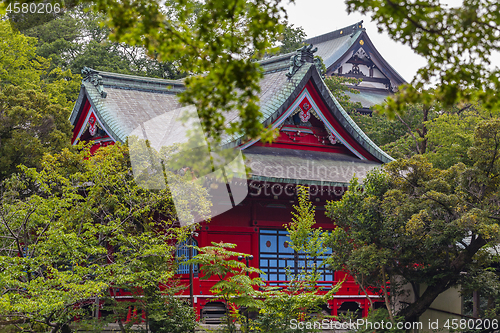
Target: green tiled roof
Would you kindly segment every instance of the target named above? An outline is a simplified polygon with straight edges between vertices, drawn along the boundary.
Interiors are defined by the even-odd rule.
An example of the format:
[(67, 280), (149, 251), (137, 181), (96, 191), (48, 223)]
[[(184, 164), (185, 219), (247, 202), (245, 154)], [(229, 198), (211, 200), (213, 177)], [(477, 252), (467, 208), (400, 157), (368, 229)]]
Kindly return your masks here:
[(83, 96), (87, 97), (99, 119), (101, 119), (106, 130), (116, 141), (125, 142), (127, 137), (138, 125), (163, 114), (181, 107), (176, 94), (184, 90), (182, 81), (167, 80), (97, 71), (93, 71), (94, 75), (100, 75), (102, 79), (102, 87), (107, 96), (102, 96), (94, 84), (84, 79), (82, 85), (79, 98), (70, 117), (70, 121), (75, 125), (82, 106)]
[(305, 40), (304, 42), (308, 44), (312, 44), (319, 49), (315, 54), (322, 58), (325, 65), (328, 68), (338, 60), (354, 43), (365, 29), (362, 26), (363, 21), (354, 24), (322, 35)]
[[(176, 114), (182, 106), (178, 101), (176, 94), (184, 89), (182, 81), (165, 80), (94, 71), (93, 75), (100, 75), (104, 94), (100, 92), (94, 84), (84, 79), (79, 98), (73, 110), (70, 120), (75, 125), (79, 114), (82, 110), (82, 102), (85, 95), (88, 99), (99, 119), (103, 120), (106, 131), (117, 141), (125, 142), (128, 135), (139, 126), (159, 116)], [(376, 158), (384, 163), (391, 161), (390, 157), (372, 142), (351, 119), (329, 91), (319, 74), (314, 64), (305, 62), (292, 77), (287, 76), (292, 53), (260, 61), (265, 74), (260, 83), (261, 91), (259, 96), (262, 115), (261, 120), (265, 126), (269, 125), (291, 106), (309, 80), (312, 80), (328, 107), (339, 122), (356, 141)], [(221, 144), (226, 147), (236, 147), (243, 143), (242, 135), (224, 136)], [(225, 114), (227, 123), (237, 121), (239, 116), (237, 110)]]

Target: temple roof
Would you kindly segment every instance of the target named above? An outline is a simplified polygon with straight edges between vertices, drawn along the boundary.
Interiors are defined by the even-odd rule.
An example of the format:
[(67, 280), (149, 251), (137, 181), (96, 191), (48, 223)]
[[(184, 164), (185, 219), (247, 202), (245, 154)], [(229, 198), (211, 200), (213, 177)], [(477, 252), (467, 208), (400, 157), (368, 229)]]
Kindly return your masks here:
[(378, 104), (384, 103), (385, 99), (389, 94), (386, 92), (378, 90), (362, 90), (359, 94), (351, 93), (346, 93), (350, 98), (351, 102), (360, 102), (364, 108), (369, 108)]
[[(71, 115), (70, 120), (74, 126), (83, 108), (82, 103), (85, 96), (108, 133), (115, 141), (125, 142), (128, 135), (141, 124), (164, 114), (172, 114), (181, 107), (176, 94), (184, 89), (182, 81), (165, 80), (104, 72), (89, 69), (81, 87), (80, 95)], [(377, 159), (384, 163), (393, 160), (367, 137), (348, 115), (327, 88), (313, 63), (303, 63), (291, 77), (287, 76), (290, 66), (290, 57), (297, 53), (293, 52), (282, 56), (264, 60), (261, 64), (264, 70), (265, 74), (261, 82), (260, 104), (262, 113), (261, 122), (266, 126), (272, 124), (292, 103), (299, 95), (308, 81), (312, 80), (329, 108), (333, 112), (336, 119), (359, 144)], [(228, 147), (236, 147), (244, 143), (244, 138), (240, 135), (222, 137), (222, 145)], [(226, 123), (238, 120), (238, 110), (226, 114)]]
[[(318, 36), (304, 40), (304, 43), (313, 45), (318, 48), (316, 55), (321, 56), (327, 68), (327, 76), (338, 75), (337, 70), (356, 55), (361, 49), (387, 80), (388, 88), (376, 89), (361, 86), (353, 87), (360, 91), (360, 94), (351, 94), (351, 100), (354, 102), (360, 102), (365, 109), (369, 109), (372, 105), (383, 103), (386, 97), (392, 94), (402, 84), (407, 83), (401, 76), (382, 56), (373, 44), (362, 24), (363, 20), (352, 25)], [(354, 75), (344, 74), (344, 76), (356, 77), (362, 79), (369, 80), (369, 78)]]
[(343, 28), (318, 36), (304, 40), (304, 43), (313, 45), (318, 48), (316, 55), (321, 56), (325, 65), (328, 70), (341, 56), (345, 54), (348, 50), (365, 30), (362, 26), (362, 21), (344, 28)]
[(327, 68), (327, 72), (333, 72), (344, 62), (352, 57), (361, 46), (368, 55), (382, 71), (391, 81), (392, 85), (396, 87), (406, 82), (401, 76), (380, 54), (371, 41), (362, 25), (363, 21), (357, 23), (322, 35), (311, 38), (305, 40), (304, 43), (313, 45), (318, 48), (317, 55), (321, 56)]
[[(260, 121), (266, 126), (280, 128), (307, 100), (312, 106), (310, 111), (338, 141), (346, 153), (339, 153), (253, 146), (258, 140), (248, 141), (241, 135), (223, 136), (221, 144), (223, 148), (241, 148), (251, 163), (257, 161), (262, 167), (252, 171), (251, 177), (258, 180), (281, 181), (310, 184), (316, 183), (345, 186), (355, 173), (362, 179), (370, 169), (394, 160), (370, 140), (349, 116), (331, 93), (324, 82), (312, 57), (312, 52), (310, 48), (267, 59), (260, 62), (264, 72), (263, 78), (260, 82), (260, 108), (262, 115)], [(70, 117), (71, 122), (75, 127), (74, 144), (78, 141), (92, 116), (112, 141), (126, 142), (128, 136), (134, 133), (144, 133), (150, 142), (157, 141), (163, 145), (173, 143), (186, 132), (185, 126), (179, 119), (181, 113), (195, 111), (194, 106), (182, 106), (179, 102), (177, 94), (185, 89), (183, 80), (165, 80), (97, 71), (86, 68), (79, 97)], [(299, 168), (307, 167), (309, 162), (324, 166), (327, 171), (308, 169), (307, 175), (294, 176), (287, 171), (279, 172), (282, 167), (287, 165)], [(225, 113), (226, 123), (237, 121), (239, 117), (238, 110)], [(337, 174), (330, 170), (340, 170)], [(150, 147), (157, 148), (153, 142)]]

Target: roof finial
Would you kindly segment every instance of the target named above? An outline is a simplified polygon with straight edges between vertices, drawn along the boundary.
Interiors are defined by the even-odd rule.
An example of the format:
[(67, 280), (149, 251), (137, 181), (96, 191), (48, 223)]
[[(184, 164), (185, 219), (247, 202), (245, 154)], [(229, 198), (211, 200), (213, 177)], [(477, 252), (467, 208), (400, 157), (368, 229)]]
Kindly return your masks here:
[(297, 50), (295, 55), (291, 56), (290, 61), (290, 66), (288, 74), (287, 72), (287, 77), (291, 78), (299, 69), (304, 63), (314, 63), (314, 53), (317, 51), (317, 47), (313, 49), (313, 45), (312, 44), (308, 45), (305, 45), (301, 48)]
[(106, 98), (107, 94), (103, 89), (102, 75), (101, 77), (98, 73), (98, 72), (92, 69), (85, 66), (81, 71), (83, 76), (83, 81), (88, 81), (94, 85), (98, 91), (100, 93), (101, 97)]

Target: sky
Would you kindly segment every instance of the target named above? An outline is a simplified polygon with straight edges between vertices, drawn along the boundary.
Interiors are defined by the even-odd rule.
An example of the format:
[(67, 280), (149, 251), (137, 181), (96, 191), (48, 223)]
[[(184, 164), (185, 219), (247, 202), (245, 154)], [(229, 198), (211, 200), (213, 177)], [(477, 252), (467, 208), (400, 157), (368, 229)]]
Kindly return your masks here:
[(370, 17), (355, 13), (348, 15), (346, 10), (346, 6), (343, 0), (295, 0), (295, 4), (291, 4), (285, 5), (288, 15), (288, 21), (296, 27), (301, 26), (304, 30), (309, 38), (324, 34), (353, 24), (363, 20), (363, 26), (366, 30), (370, 38), (377, 49), (385, 59), (407, 82), (411, 82), (418, 69), (426, 65), (426, 60), (412, 51), (410, 47), (395, 42), (386, 34), (378, 32), (376, 24), (372, 22)]

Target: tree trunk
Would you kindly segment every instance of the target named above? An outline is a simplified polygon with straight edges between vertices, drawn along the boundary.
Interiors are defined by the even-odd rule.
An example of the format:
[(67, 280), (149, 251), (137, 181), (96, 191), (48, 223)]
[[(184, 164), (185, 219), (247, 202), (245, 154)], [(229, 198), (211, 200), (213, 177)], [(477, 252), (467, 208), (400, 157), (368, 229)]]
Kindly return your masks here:
[(419, 299), (398, 313), (398, 315), (404, 316), (405, 321), (412, 322), (418, 321), (418, 319), (430, 306), (435, 299), (442, 293), (457, 283), (460, 273), (465, 266), (470, 263), (475, 253), (487, 243), (481, 236), (472, 241), (470, 245), (457, 256), (450, 265), (451, 272), (437, 281), (437, 282), (430, 286), (429, 285)]
[(384, 296), (385, 304), (388, 312), (390, 321), (394, 324), (394, 322), (391, 304), (390, 303), (387, 291), (386, 279), (385, 266), (382, 266), (382, 277)]
[(474, 290), (473, 293), (473, 315), (471, 315), (475, 318), (479, 318), (480, 314), (480, 301), (479, 292), (476, 290)]
[(426, 136), (427, 136), (428, 130), (425, 122), (428, 121), (429, 108), (428, 106), (424, 106), (423, 111), (423, 116), (422, 131), (420, 134), (422, 141), (420, 146), (421, 148), (421, 154), (425, 154), (427, 149), (427, 140), (428, 140)]

